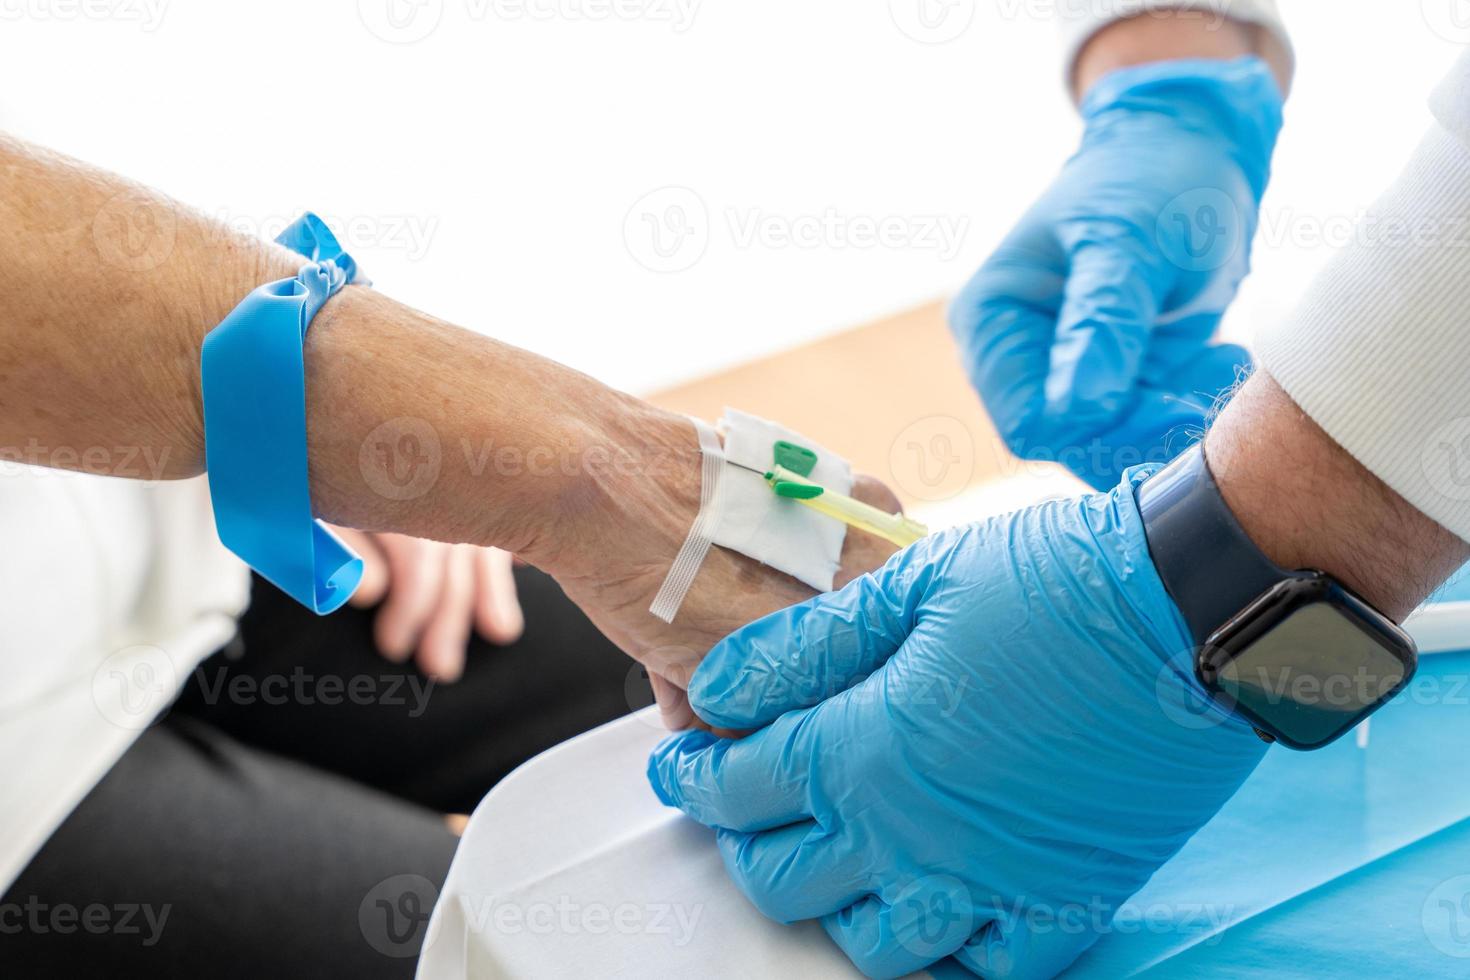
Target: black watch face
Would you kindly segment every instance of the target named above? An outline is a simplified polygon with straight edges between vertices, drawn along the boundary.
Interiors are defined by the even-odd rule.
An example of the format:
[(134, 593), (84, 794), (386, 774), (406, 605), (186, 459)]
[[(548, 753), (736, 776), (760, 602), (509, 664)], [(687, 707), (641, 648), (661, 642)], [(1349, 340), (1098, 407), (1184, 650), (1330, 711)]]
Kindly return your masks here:
[(1333, 583), (1310, 582), (1296, 587), (1289, 583), (1262, 598), (1211, 640), (1212, 649), (1200, 657), (1200, 678), (1244, 717), (1293, 748), (1319, 748), (1345, 733), (1380, 705), (1394, 696), (1411, 678), (1416, 658), (1412, 642), (1393, 624)]

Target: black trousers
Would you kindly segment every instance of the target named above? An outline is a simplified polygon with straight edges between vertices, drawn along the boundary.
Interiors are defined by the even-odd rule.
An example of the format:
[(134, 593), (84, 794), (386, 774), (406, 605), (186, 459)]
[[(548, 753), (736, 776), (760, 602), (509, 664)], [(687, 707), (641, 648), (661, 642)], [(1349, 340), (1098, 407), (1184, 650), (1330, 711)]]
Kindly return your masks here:
[(527, 758), (578, 733), (652, 702), (645, 675), (593, 628), (550, 579), (531, 569), (517, 569), (517, 579), (528, 628), (518, 644), (498, 649), (475, 639), (460, 683), (442, 687), (379, 657), (372, 643), (371, 613), (346, 609), (318, 618), (258, 578), (236, 642), (201, 665), (171, 709), (146, 732), (83, 801), (0, 900), (0, 977), (346, 977), (411, 977), (432, 906), (457, 844), (441, 814), (469, 811), (494, 783)]

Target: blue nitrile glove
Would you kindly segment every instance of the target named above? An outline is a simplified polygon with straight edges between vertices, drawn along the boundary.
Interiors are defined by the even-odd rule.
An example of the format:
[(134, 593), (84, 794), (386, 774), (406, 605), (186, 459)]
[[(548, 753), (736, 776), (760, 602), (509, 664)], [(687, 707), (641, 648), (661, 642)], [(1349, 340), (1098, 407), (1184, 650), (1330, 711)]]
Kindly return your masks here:
[(1249, 251), (1282, 117), (1282, 94), (1266, 63), (1251, 57), (1232, 61), (1183, 60), (1157, 63), (1108, 73), (1091, 88), (1080, 106), (1086, 127), (1081, 149), (954, 301), (949, 316), (968, 372), (1008, 446), (1021, 457), (1061, 461), (1099, 490), (1114, 486), (1127, 466), (1166, 459), (1185, 443), (1180, 427), (1199, 427), (1215, 397), (1229, 387), (1250, 356), (1240, 346), (1208, 343), (1249, 268)]
[[(1211, 704), (1191, 676), (1191, 637), (1151, 563), (1132, 490), (1149, 467), (1139, 467), (1113, 492), (1046, 503), (922, 540), (843, 589), (760, 619), (718, 643), (694, 675), (688, 693), (695, 710), (715, 727), (762, 730), (734, 742), (696, 731), (675, 735), (655, 749), (648, 770), (659, 798), (714, 828), (728, 872), (761, 911), (783, 922), (819, 917), (841, 949), (869, 976), (895, 977), (950, 955), (985, 977), (1047, 977), (1064, 968), (1105, 931), (1114, 912), (1234, 793), (1266, 749), (1247, 725)], [(1210, 882), (1200, 882), (1201, 903), (1211, 902)]]

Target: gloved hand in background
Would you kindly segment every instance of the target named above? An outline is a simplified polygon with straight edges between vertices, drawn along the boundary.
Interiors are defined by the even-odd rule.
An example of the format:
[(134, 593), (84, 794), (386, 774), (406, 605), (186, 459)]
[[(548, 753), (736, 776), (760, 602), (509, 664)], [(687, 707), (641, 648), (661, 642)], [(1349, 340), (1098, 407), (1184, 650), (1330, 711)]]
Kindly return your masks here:
[(1110, 493), (1055, 501), (927, 538), (841, 590), (759, 619), (718, 644), (692, 677), (688, 695), (699, 714), (716, 728), (764, 729), (734, 742), (695, 730), (662, 742), (650, 760), (649, 776), (661, 800), (718, 829), (718, 844), (730, 874), (760, 910), (783, 923), (816, 917), (855, 964), (871, 977), (899, 976), (949, 955), (988, 977), (1051, 977), (1091, 945), (1119, 907), (1238, 789), (1266, 749), (1246, 724), (1214, 707), (1192, 677), (1192, 640), (1151, 563), (1133, 492), (1145, 466)]
[(1080, 104), (1086, 127), (1081, 149), (954, 301), (949, 317), (969, 374), (1008, 446), (1021, 457), (1059, 460), (1099, 490), (1112, 487), (1127, 466), (1170, 458), (1170, 433), (1201, 424), (1217, 395), (1231, 386), (1250, 356), (1237, 345), (1209, 343), (1249, 267), (1249, 251), (1282, 117), (1283, 95), (1269, 68), (1257, 57), (1229, 60), (1164, 61), (1111, 72), (1094, 84)]

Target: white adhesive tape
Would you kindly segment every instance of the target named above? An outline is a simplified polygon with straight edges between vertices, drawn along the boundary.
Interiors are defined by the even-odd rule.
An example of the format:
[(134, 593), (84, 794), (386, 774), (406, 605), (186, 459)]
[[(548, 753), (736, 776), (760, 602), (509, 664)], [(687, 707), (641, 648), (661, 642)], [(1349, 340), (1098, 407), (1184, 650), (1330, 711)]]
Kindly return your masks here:
[(702, 456), (700, 506), (690, 531), (649, 609), (651, 613), (667, 623), (672, 623), (714, 540), (714, 535), (721, 518), (724, 480), (727, 465), (719, 436), (709, 424), (699, 419), (691, 419), (697, 430)]
[(818, 457), (810, 478), (837, 493), (850, 494), (853, 481), (848, 461), (789, 429), (763, 419), (727, 408), (720, 426), (725, 436), (723, 447), (716, 431), (702, 420), (694, 419), (702, 454), (700, 507), (692, 526), (649, 610), (666, 623), (672, 623), (712, 544), (729, 548), (789, 575), (822, 592), (833, 589), (847, 526), (794, 501), (776, 496), (760, 474), (774, 463), (773, 444), (785, 440), (812, 450)]
[(714, 535), (714, 544), (739, 552), (785, 573), (820, 591), (832, 590), (846, 533), (846, 525), (792, 500), (776, 496), (759, 473), (772, 467), (774, 442), (785, 440), (816, 452), (818, 460), (809, 478), (836, 493), (850, 494), (853, 482), (850, 464), (844, 458), (789, 429), (756, 416), (726, 408), (722, 424), (725, 436), (724, 453), (733, 465), (725, 478), (723, 515)]

